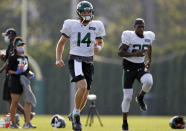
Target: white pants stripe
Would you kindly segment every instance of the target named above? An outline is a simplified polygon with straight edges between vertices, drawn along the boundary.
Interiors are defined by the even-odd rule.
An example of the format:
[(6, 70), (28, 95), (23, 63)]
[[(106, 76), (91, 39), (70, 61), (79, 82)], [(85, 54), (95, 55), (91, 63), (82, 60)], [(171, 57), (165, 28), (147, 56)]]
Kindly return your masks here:
[(74, 68), (75, 76), (79, 76), (80, 75), (84, 76), (82, 69), (82, 62), (80, 62), (76, 60), (74, 60)]

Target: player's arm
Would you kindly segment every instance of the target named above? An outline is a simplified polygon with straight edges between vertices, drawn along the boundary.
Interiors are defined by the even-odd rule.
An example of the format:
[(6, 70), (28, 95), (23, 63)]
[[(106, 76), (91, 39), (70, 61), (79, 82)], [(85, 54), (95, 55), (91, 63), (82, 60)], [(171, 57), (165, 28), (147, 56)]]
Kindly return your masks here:
[(62, 57), (65, 45), (65, 44), (68, 40), (69, 38), (64, 35), (62, 35), (59, 40), (56, 47), (56, 65), (59, 67), (63, 67), (64, 65), (64, 61), (63, 63)]
[(100, 49), (102, 49), (104, 45), (103, 38), (101, 37), (97, 37), (96, 40), (94, 48), (94, 52), (97, 53), (100, 51), (102, 50)]
[(118, 56), (123, 57), (135, 57), (133, 56), (138, 57), (144, 56), (143, 55), (143, 51), (139, 50), (136, 51), (131, 53), (127, 52), (127, 51), (129, 47), (129, 46), (125, 44), (121, 44), (120, 48), (119, 46)]
[(150, 44), (148, 47), (147, 54), (148, 60), (146, 66), (147, 69), (149, 69), (151, 64), (151, 60), (152, 46)]

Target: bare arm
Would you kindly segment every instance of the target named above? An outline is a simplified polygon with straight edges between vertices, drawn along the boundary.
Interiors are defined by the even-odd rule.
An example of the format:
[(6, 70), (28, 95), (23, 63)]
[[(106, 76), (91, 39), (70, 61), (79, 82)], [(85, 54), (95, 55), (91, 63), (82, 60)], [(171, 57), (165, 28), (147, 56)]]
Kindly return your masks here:
[(94, 52), (97, 53), (100, 51), (101, 51), (102, 47), (103, 49), (104, 43), (102, 38), (98, 38), (100, 39), (96, 39), (95, 45), (94, 48)]
[(29, 70), (28, 75), (30, 75), (34, 74), (31, 70), (30, 72)]
[(128, 45), (124, 44), (123, 44), (119, 47), (118, 56), (123, 57), (135, 57), (133, 56), (139, 57), (143, 56), (143, 51), (139, 50), (136, 51), (132, 53), (127, 52), (127, 51), (129, 47)]
[(9, 74), (11, 75), (16, 74), (16, 72), (12, 70), (8, 70), (8, 74)]
[(60, 67), (64, 66), (64, 61), (63, 63), (62, 57), (65, 45), (65, 44), (69, 38), (68, 38), (63, 35), (62, 35), (59, 40), (57, 44), (56, 51), (56, 64), (59, 68)]
[(6, 61), (3, 65), (0, 70), (0, 74), (1, 73), (6, 69), (8, 65), (8, 61)]

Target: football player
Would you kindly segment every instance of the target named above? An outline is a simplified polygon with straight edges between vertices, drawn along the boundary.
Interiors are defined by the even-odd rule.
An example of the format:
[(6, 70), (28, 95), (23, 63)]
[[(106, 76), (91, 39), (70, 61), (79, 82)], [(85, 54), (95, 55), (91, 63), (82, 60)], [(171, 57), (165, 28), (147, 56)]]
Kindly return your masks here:
[[(132, 86), (135, 79), (137, 79), (142, 84), (142, 88), (136, 98), (136, 102), (139, 104), (141, 112), (142, 111), (146, 111), (147, 109), (147, 105), (145, 104), (143, 99), (145, 94), (149, 92), (153, 84), (153, 80), (152, 76), (148, 70), (150, 68), (151, 62), (152, 42), (153, 42), (155, 38), (155, 34), (153, 32), (149, 31), (144, 31), (145, 23), (143, 19), (139, 18), (137, 18), (134, 23), (134, 31), (130, 31), (128, 30), (123, 32), (121, 37), (122, 41), (122, 44), (120, 45), (118, 55), (123, 58), (123, 76), (122, 80), (123, 88), (123, 93), (124, 95), (122, 103), (123, 122), (122, 127), (123, 131), (128, 131), (127, 115), (129, 111), (130, 105), (131, 99), (132, 101), (133, 90)], [(147, 60), (146, 64), (144, 63), (146, 54), (147, 56)]]
[(77, 91), (75, 95), (75, 106), (72, 115), (72, 122), (73, 130), (81, 130), (82, 128), (80, 120), (80, 113), (86, 104), (87, 98), (90, 88), (94, 71), (93, 59), (94, 53), (98, 53), (103, 47), (103, 36), (105, 36), (105, 31), (104, 26), (102, 22), (97, 20), (93, 20), (94, 15), (92, 3), (86, 1), (82, 1), (78, 3), (77, 8), (77, 14), (80, 18), (78, 20), (72, 19), (65, 20), (62, 29), (59, 31), (63, 34), (62, 35), (57, 44), (56, 51), (56, 64), (58, 67), (62, 67), (65, 65), (63, 60), (62, 59), (63, 52), (64, 50), (65, 44), (69, 39), (70, 41), (70, 48), (68, 65), (72, 78), (71, 82), (75, 82), (77, 87)]

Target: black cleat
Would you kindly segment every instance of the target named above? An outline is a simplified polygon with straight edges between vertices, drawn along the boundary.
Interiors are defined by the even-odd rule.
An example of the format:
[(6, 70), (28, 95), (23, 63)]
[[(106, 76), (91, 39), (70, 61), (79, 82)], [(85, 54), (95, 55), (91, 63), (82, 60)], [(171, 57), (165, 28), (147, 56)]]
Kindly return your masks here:
[(70, 113), (68, 116), (69, 121), (73, 121), (73, 113)]
[(136, 101), (139, 105), (140, 106), (140, 110), (144, 112), (147, 111), (147, 105), (144, 103), (143, 98), (144, 97), (141, 97), (140, 95), (136, 97)]
[(123, 122), (122, 126), (122, 130), (125, 131), (129, 131), (128, 128), (128, 123), (127, 122)]
[(81, 131), (82, 130), (82, 126), (80, 120), (80, 116), (78, 115), (73, 117), (72, 126), (74, 131)]

